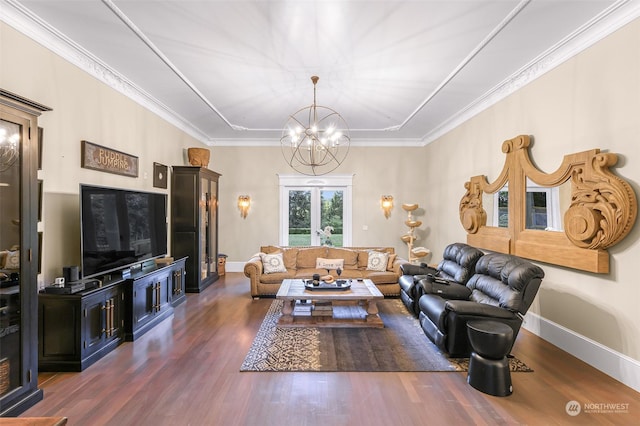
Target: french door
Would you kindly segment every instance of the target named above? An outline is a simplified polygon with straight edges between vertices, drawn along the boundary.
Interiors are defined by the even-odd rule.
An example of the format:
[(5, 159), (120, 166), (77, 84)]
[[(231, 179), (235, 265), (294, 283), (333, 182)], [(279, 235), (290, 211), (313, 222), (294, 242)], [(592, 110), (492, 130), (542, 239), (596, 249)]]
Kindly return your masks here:
[(280, 218), (280, 244), (287, 246), (318, 246), (323, 245), (341, 247), (351, 245), (351, 177), (338, 176), (309, 179), (296, 176), (280, 176), (281, 211)]

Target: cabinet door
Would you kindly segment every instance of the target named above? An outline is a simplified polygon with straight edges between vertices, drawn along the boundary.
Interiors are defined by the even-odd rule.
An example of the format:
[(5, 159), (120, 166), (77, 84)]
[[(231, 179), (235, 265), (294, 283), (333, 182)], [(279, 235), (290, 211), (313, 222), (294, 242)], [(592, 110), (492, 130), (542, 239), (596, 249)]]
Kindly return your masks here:
[(213, 277), (217, 278), (217, 257), (218, 253), (217, 240), (217, 230), (218, 220), (217, 216), (218, 200), (218, 184), (217, 180), (209, 180), (209, 189), (211, 201), (209, 211), (209, 222), (207, 239), (208, 241), (208, 277)]
[(200, 277), (200, 281), (206, 280), (209, 275), (210, 253), (210, 220), (209, 211), (211, 207), (211, 195), (209, 191), (209, 180), (205, 177), (201, 177), (200, 187), (201, 191), (200, 196), (200, 246), (199, 250), (200, 258), (200, 266), (199, 271)]
[(157, 276), (154, 280), (154, 285), (156, 286), (155, 299), (156, 308), (155, 311), (156, 314), (162, 311), (170, 306), (171, 299), (171, 295), (172, 281), (170, 278), (169, 270)]
[(217, 278), (217, 217), (218, 195), (218, 182), (209, 175), (201, 176), (201, 202), (201, 221), (201, 228), (200, 251), (201, 255), (200, 272), (200, 280), (209, 283)]
[(133, 327), (134, 331), (138, 327), (151, 319), (155, 311), (155, 290), (152, 279), (146, 278), (140, 280), (134, 281), (133, 296), (132, 300), (133, 306)]
[(105, 325), (105, 342), (109, 342), (121, 338), (123, 334), (122, 326), (123, 318), (123, 294), (122, 287), (119, 285), (106, 291), (104, 294), (105, 318), (104, 317)]
[(181, 261), (175, 265), (173, 270), (171, 272), (171, 277), (170, 275), (172, 289), (171, 290), (171, 302), (172, 306), (176, 306), (186, 299), (185, 293), (185, 262)]
[(106, 313), (105, 298), (103, 293), (98, 293), (83, 300), (82, 307), (82, 357), (83, 359), (101, 349), (105, 341), (106, 325), (105, 319)]
[(39, 324), (39, 363), (43, 364), (68, 359), (76, 360), (81, 358), (83, 340), (81, 326), (83, 322), (83, 307), (80, 298), (41, 294), (39, 298), (38, 320)]

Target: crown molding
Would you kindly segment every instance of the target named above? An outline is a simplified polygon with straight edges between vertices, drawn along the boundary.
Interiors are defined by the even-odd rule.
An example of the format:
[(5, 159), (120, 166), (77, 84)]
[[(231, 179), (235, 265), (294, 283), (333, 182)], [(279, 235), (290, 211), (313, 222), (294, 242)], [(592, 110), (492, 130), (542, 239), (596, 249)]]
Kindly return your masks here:
[[(503, 81), (421, 138), (352, 138), (351, 146), (377, 146), (381, 147), (402, 146), (411, 147), (427, 145), (569, 59), (638, 17), (640, 13), (640, 2), (632, 0), (620, 0), (572, 34)], [(76, 43), (39, 18), (16, 0), (0, 0), (0, 20), (86, 72), (105, 84), (134, 101), (204, 144), (211, 146), (279, 146), (279, 140), (268, 138), (211, 138), (179, 114), (123, 76)], [(399, 126), (387, 129), (372, 129), (367, 131), (376, 132), (382, 131), (393, 133)], [(235, 130), (252, 131), (238, 126), (231, 126)]]
[[(357, 138), (351, 137), (350, 147), (421, 147), (425, 146), (424, 142), (418, 138)], [(210, 140), (205, 144), (214, 147), (281, 147), (279, 138), (221, 138), (214, 141)]]
[(640, 2), (631, 0), (622, 0), (615, 3), (589, 22), (543, 53), (490, 90), (422, 138), (423, 145), (427, 145), (508, 96), (575, 56), (640, 16)]
[(107, 65), (88, 51), (35, 15), (28, 9), (15, 0), (1, 0), (0, 5), (0, 20), (81, 69), (113, 89), (119, 92), (201, 142), (205, 143), (209, 142), (209, 137), (170, 108)]

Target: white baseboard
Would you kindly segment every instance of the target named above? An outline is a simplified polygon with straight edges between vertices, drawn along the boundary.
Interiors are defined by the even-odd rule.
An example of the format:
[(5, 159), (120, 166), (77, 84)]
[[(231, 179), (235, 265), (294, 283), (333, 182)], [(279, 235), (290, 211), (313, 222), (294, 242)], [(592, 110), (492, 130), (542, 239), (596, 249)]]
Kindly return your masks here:
[(556, 346), (633, 389), (640, 392), (640, 362), (564, 327), (533, 313), (527, 313), (523, 324), (524, 328)]
[(228, 272), (243, 272), (244, 270), (244, 266), (246, 262), (228, 262), (228, 260), (225, 264), (225, 270)]

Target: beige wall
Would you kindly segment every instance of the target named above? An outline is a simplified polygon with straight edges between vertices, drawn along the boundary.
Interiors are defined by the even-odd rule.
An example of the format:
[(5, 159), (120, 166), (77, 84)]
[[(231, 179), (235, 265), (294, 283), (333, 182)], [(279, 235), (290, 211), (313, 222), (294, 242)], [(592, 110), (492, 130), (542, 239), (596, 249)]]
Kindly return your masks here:
[[(43, 212), (43, 272), (39, 285), (61, 275), (63, 266), (80, 264), (79, 211), (79, 184), (84, 183), (167, 193), (169, 191), (153, 187), (153, 162), (169, 165), (184, 164), (184, 151), (186, 147), (203, 145), (156, 115), (4, 24), (0, 22), (0, 87), (50, 107), (54, 111), (42, 113), (38, 124), (44, 128), (42, 179), (44, 183)], [(81, 168), (81, 140), (86, 140), (139, 157), (139, 178), (115, 175)]]
[[(279, 244), (279, 174), (297, 174), (286, 164), (279, 147), (250, 148), (214, 147), (212, 151), (212, 161), (210, 167), (222, 174), (219, 214), (220, 226), (219, 243), (220, 251), (229, 255), (228, 262), (243, 262), (259, 250), (260, 245)], [(353, 174), (353, 231), (352, 246), (382, 245), (395, 247), (397, 252), (407, 257), (406, 245), (399, 238), (409, 230), (404, 224), (406, 212), (401, 209), (401, 203), (417, 203), (425, 206), (429, 197), (429, 191), (421, 177), (424, 164), (424, 148), (356, 148), (352, 147), (346, 160), (335, 172), (341, 174)], [(245, 193), (251, 196), (252, 206), (246, 219), (242, 219), (237, 208), (237, 196)], [(390, 218), (386, 219), (380, 207), (380, 196), (389, 194), (394, 196), (394, 208)], [(423, 242), (429, 229), (429, 218), (424, 216), (424, 211), (417, 211), (417, 217), (425, 222), (420, 232), (422, 239), (417, 244)]]
[[(640, 143), (640, 20), (637, 20), (475, 117), (426, 147), (428, 167), (424, 168), (426, 181), (437, 191), (435, 199), (445, 199), (447, 194), (460, 194), (460, 186), (469, 176), (486, 174), (490, 181), (496, 179), (505, 158), (500, 149), (502, 141), (520, 134), (529, 134), (535, 138), (530, 154), (541, 171), (552, 172), (559, 166), (564, 154), (595, 148), (620, 154), (615, 172), (629, 182), (640, 196)], [(640, 227), (637, 223), (631, 233), (621, 243), (609, 250), (611, 267), (610, 274), (593, 274), (542, 264), (546, 277), (532, 311), (545, 318), (636, 360), (640, 360), (640, 317), (638, 309), (640, 294), (637, 263), (640, 258)], [(452, 202), (438, 206), (426, 205), (431, 224), (437, 231), (431, 234), (427, 244), (438, 254), (451, 241), (465, 239), (456, 215), (457, 204)], [(453, 151), (457, 154), (448, 163), (458, 167), (446, 167), (446, 161), (433, 162), (428, 159), (450, 158)]]
[[(156, 162), (168, 165), (187, 165), (184, 152), (187, 147), (203, 145), (131, 100), (6, 25), (0, 23), (2, 46), (0, 87), (54, 108), (40, 117), (39, 123), (44, 129), (44, 158), (43, 162), (44, 196), (43, 223), (44, 239), (42, 284), (60, 275), (62, 266), (80, 263), (80, 247), (78, 193), (79, 183), (84, 183), (169, 193), (152, 186), (152, 163)], [(255, 148), (213, 147), (209, 167), (221, 174), (219, 250), (229, 256), (228, 261), (242, 262), (258, 250), (261, 244), (278, 244), (279, 202), (278, 174), (294, 174), (283, 158), (279, 147)], [(424, 190), (423, 179), (417, 179), (423, 162), (421, 158), (424, 148), (352, 148), (347, 161), (336, 171), (342, 174), (353, 174), (353, 244), (365, 246), (376, 245), (394, 246), (399, 253), (406, 255), (406, 247), (399, 239), (408, 229), (404, 226), (405, 212), (400, 209), (400, 203), (426, 203), (428, 192)], [(124, 177), (80, 168), (80, 140), (87, 140), (139, 157), (139, 178)], [(236, 205), (239, 194), (251, 194), (253, 206), (247, 219), (240, 218)], [(378, 201), (383, 193), (395, 196), (396, 206), (389, 219), (385, 219)], [(426, 236), (428, 224), (426, 219), (421, 236)]]
[[(503, 140), (525, 133), (535, 137), (531, 155), (541, 170), (552, 171), (559, 165), (563, 154), (594, 148), (621, 154), (617, 172), (630, 182), (639, 195), (640, 149), (637, 140), (640, 133), (640, 20), (635, 21), (424, 148), (352, 148), (347, 160), (336, 172), (342, 174), (354, 173), (353, 210), (353, 245), (390, 245), (405, 254), (400, 237), (406, 230), (401, 203), (414, 202), (421, 204), (422, 240), (417, 243), (433, 250), (436, 262), (447, 244), (467, 238), (458, 220), (458, 203), (464, 192), (463, 184), (471, 175), (484, 174), (494, 180), (505, 158), (499, 149)], [(153, 190), (149, 172), (154, 161), (169, 165), (181, 164), (185, 147), (199, 145), (191, 137), (1, 23), (0, 86), (55, 109), (43, 115), (40, 122), (45, 129), (44, 169), (45, 193), (44, 232), (45, 238), (44, 277), (51, 280), (64, 265), (78, 259), (77, 208), (78, 182)], [(637, 306), (640, 294), (636, 264), (640, 258), (640, 227), (636, 225), (629, 236), (611, 250), (611, 272), (602, 276), (543, 264), (546, 276), (538, 298), (532, 310), (540, 316), (633, 359), (640, 360), (640, 317)], [(228, 261), (240, 262), (257, 251), (260, 244), (278, 242), (278, 173), (290, 174), (278, 148), (213, 147), (210, 168), (221, 173), (219, 250), (229, 255)], [(82, 138), (139, 156), (141, 177), (134, 179), (80, 169), (80, 142)], [(239, 194), (250, 194), (254, 203), (248, 217), (242, 220), (235, 205)], [(390, 219), (385, 219), (379, 207), (379, 196), (391, 193), (397, 202)]]

